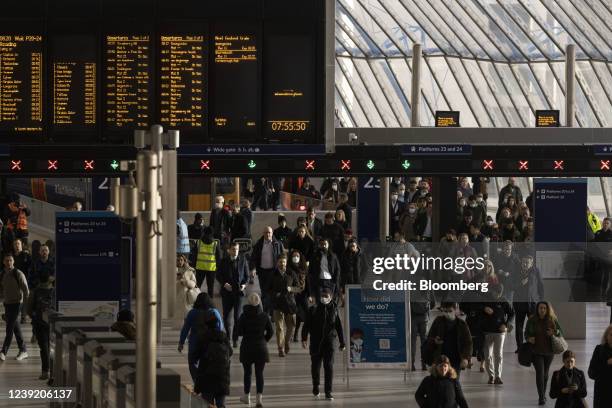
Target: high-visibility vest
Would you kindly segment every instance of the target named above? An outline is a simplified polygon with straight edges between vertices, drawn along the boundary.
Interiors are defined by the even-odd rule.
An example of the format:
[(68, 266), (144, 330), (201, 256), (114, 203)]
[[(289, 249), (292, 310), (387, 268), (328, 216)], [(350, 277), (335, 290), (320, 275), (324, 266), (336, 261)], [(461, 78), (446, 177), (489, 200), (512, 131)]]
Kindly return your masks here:
[(217, 246), (219, 242), (218, 240), (214, 240), (211, 244), (207, 244), (200, 240), (198, 247), (198, 252), (196, 262), (196, 269), (206, 271), (216, 271), (216, 259), (215, 255)]
[(594, 213), (590, 213), (589, 215), (588, 213), (587, 220), (589, 225), (593, 233), (595, 233), (603, 228), (599, 219)]

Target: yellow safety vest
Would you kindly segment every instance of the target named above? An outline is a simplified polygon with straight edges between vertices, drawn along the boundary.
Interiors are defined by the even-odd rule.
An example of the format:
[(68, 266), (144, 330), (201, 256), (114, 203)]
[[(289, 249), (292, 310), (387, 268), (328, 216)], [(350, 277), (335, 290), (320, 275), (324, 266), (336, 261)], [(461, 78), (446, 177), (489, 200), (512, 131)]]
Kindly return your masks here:
[(595, 233), (603, 228), (600, 221), (596, 215), (592, 213), (591, 213), (587, 215), (587, 220), (589, 225), (593, 233)]
[(211, 244), (207, 244), (200, 240), (198, 247), (198, 252), (196, 262), (196, 269), (206, 271), (216, 271), (216, 257), (215, 257), (218, 241), (214, 240)]

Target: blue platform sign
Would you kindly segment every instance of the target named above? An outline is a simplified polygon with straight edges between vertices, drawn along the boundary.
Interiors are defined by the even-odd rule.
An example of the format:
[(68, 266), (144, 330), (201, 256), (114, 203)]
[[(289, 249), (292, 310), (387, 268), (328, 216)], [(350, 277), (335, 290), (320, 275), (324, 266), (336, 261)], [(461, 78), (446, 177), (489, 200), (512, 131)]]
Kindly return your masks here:
[(402, 145), (402, 155), (407, 156), (418, 156), (437, 155), (435, 156), (444, 155), (451, 155), (449, 156), (458, 155), (472, 155), (472, 146), (463, 144), (436, 144), (416, 145), (412, 145)]
[(346, 290), (346, 324), (350, 347), (347, 348), (348, 369), (355, 369), (361, 368), (370, 369), (407, 369), (409, 362), (410, 333), (408, 329), (410, 325), (409, 300), (405, 291), (380, 291), (364, 288), (360, 285), (347, 285)]
[(357, 205), (359, 209), (357, 220), (357, 236), (361, 239), (366, 239), (371, 242), (379, 240), (379, 227), (380, 201), (379, 197), (380, 191), (380, 182), (379, 178), (373, 177), (362, 176), (358, 178), (358, 184)]
[(199, 155), (212, 156), (217, 155), (228, 156), (250, 156), (254, 155), (275, 156), (318, 156), (325, 155), (325, 145), (287, 144), (274, 144), (258, 145), (244, 144), (242, 145), (191, 145), (181, 146), (178, 150), (179, 156), (188, 156)]
[(534, 198), (535, 240), (538, 243), (584, 243), (586, 239), (586, 215), (588, 182), (587, 178), (560, 178), (556, 179), (534, 179)]
[(129, 303), (130, 293), (130, 280), (123, 275), (121, 247), (122, 249), (121, 223), (118, 217), (111, 212), (95, 211), (81, 212), (56, 212), (56, 293), (58, 310), (67, 315), (93, 315), (101, 319), (114, 319), (122, 304)]

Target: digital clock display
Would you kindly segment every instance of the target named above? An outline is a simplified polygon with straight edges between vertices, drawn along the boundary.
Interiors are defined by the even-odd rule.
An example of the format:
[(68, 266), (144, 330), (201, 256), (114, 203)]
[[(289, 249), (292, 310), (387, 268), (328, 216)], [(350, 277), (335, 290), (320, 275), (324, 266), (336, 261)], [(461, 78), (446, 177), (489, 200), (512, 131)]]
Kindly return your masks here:
[(309, 121), (299, 121), (285, 120), (283, 121), (270, 121), (269, 123), (270, 129), (274, 132), (306, 132), (309, 128)]

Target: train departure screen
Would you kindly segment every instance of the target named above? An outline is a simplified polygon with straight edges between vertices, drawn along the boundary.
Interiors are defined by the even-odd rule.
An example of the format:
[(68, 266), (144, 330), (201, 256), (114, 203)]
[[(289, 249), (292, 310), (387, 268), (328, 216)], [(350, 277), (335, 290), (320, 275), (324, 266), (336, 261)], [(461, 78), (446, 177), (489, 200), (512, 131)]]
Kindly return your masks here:
[(97, 75), (96, 50), (95, 37), (83, 35), (77, 36), (59, 36), (54, 38), (53, 43), (52, 77), (53, 85), (53, 125), (56, 130), (75, 130), (92, 128), (96, 125)]
[(105, 71), (106, 126), (112, 128), (147, 128), (150, 124), (150, 104), (149, 97), (152, 93), (150, 69), (150, 40), (148, 35), (106, 35), (105, 58), (106, 62)]
[(206, 95), (206, 53), (204, 35), (161, 35), (160, 52), (160, 117), (162, 125), (180, 129), (205, 129), (205, 108), (207, 104)]
[(251, 33), (224, 32), (214, 34), (214, 56), (211, 75), (211, 94), (215, 96), (212, 105), (212, 136), (239, 136), (243, 137), (256, 136), (258, 125), (258, 88), (258, 53), (255, 35)]
[(289, 140), (298, 139), (303, 140), (311, 134), (314, 115), (314, 56), (312, 39), (307, 36), (270, 34), (266, 36), (265, 47), (264, 102), (264, 121), (265, 119), (264, 137), (269, 140)]
[(43, 56), (42, 52), (43, 46), (42, 35), (0, 35), (0, 130), (12, 132), (41, 132), (43, 119)]

